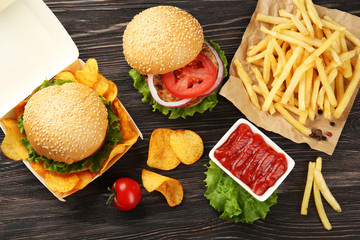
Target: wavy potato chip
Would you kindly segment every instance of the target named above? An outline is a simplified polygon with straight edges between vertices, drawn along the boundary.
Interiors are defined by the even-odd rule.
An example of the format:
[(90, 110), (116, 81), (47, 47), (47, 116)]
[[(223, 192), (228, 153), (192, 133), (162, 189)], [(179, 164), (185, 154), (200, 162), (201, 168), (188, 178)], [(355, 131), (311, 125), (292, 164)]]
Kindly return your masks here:
[(28, 150), (25, 146), (20, 143), (20, 139), (24, 137), (26, 137), (20, 132), (20, 128), (18, 127), (18, 123), (16, 119), (4, 118), (6, 119), (2, 119), (2, 121), (7, 130), (6, 134), (1, 145), (1, 149), (4, 154), (9, 158), (15, 160), (23, 160), (28, 159), (29, 155), (28, 154)]
[(50, 172), (45, 175), (45, 183), (48, 188), (53, 192), (66, 193), (74, 189), (76, 185), (77, 185), (79, 181), (79, 177), (76, 173), (66, 174), (58, 174), (54, 172), (50, 173)]
[(100, 170), (99, 174), (101, 175), (121, 157), (126, 152), (127, 148), (125, 145), (121, 144), (117, 144), (112, 150), (110, 153), (110, 154), (107, 159), (108, 160), (105, 160), (103, 164), (103, 168)]
[(180, 130), (175, 130), (170, 136), (170, 145), (173, 150), (180, 161), (184, 164), (189, 165), (194, 163), (200, 159), (204, 151), (204, 147), (203, 142), (200, 136), (194, 132), (190, 130), (186, 130), (178, 129)]
[(26, 103), (27, 105), (28, 100), (24, 100), (20, 102), (19, 102), (15, 108), (15, 113), (18, 119), (24, 112), (24, 110)]
[[(118, 90), (117, 85), (113, 82), (108, 80), (109, 86), (109, 87), (105, 93), (103, 94), (103, 98), (104, 97), (109, 101), (113, 101), (117, 98)], [(100, 73), (99, 75), (100, 79), (102, 77), (106, 79), (107, 78), (103, 77)]]
[(89, 58), (86, 62), (84, 66), (83, 71), (97, 73), (99, 73), (99, 70), (97, 60), (93, 58)]
[(75, 75), (77, 82), (81, 83), (86, 86), (90, 87), (90, 88), (94, 86), (94, 85), (98, 80), (98, 73), (81, 70), (77, 70), (75, 74)]
[(44, 178), (45, 178), (46, 174), (50, 172), (49, 171), (45, 169), (45, 168), (42, 163), (38, 163), (34, 161), (35, 162), (30, 162), (30, 164), (31, 168), (41, 176)]
[(155, 168), (163, 170), (171, 170), (177, 167), (180, 163), (180, 161), (173, 150), (170, 145), (170, 136), (174, 131), (174, 130), (163, 128), (158, 128), (153, 131), (150, 138), (149, 149), (147, 163), (149, 167)]
[(99, 95), (104, 96), (104, 95), (108, 90), (110, 86), (109, 80), (108, 80), (100, 74), (98, 76), (98, 81), (94, 84), (93, 88)]
[(121, 127), (120, 131), (123, 133), (122, 137), (124, 141), (134, 139), (135, 136), (136, 136), (135, 140), (136, 138), (137, 140), (137, 133), (134, 131), (133, 130), (129, 122), (128, 118), (127, 113), (123, 107), (118, 99), (115, 99), (113, 102), (113, 107), (114, 105), (116, 115), (120, 118), (120, 123)]
[(79, 180), (73, 189), (80, 190), (86, 187), (94, 178), (96, 174), (97, 173), (93, 173), (88, 170), (87, 171), (83, 171), (76, 173), (79, 179)]
[(59, 73), (56, 76), (55, 74), (55, 79), (70, 80), (74, 82), (78, 82), (75, 77), (75, 75), (70, 71), (67, 70), (63, 71)]
[(149, 192), (151, 192), (155, 190), (160, 192), (166, 199), (169, 206), (172, 207), (179, 205), (182, 202), (183, 198), (183, 190), (182, 186), (178, 180), (161, 175), (154, 172), (143, 169), (142, 172), (142, 182), (145, 189)]

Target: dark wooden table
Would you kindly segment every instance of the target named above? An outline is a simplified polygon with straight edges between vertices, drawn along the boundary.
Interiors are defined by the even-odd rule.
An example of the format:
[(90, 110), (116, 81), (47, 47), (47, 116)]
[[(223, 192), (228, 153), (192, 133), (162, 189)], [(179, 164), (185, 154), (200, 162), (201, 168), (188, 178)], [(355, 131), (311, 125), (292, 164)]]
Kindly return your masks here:
[[(272, 207), (265, 220), (258, 221), (253, 224), (234, 224), (223, 221), (203, 196), (205, 189), (204, 178), (205, 166), (209, 161), (208, 154), (211, 148), (238, 118), (245, 117), (229, 102), (220, 95), (218, 106), (211, 112), (196, 115), (187, 119), (170, 120), (158, 112), (153, 112), (150, 104), (141, 102), (142, 95), (137, 92), (128, 74), (129, 68), (122, 53), (122, 35), (126, 25), (134, 15), (146, 8), (162, 4), (171, 4), (188, 11), (197, 18), (202, 25), (207, 38), (219, 43), (230, 61), (240, 43), (246, 27), (258, 1), (158, 1), (81, 0), (77, 1), (65, 0), (45, 0), (46, 3), (65, 27), (79, 48), (81, 59), (96, 58), (99, 63), (101, 73), (116, 83), (119, 89), (118, 96), (134, 119), (144, 136), (144, 140), (139, 140), (127, 154), (102, 176), (93, 182), (83, 190), (67, 198), (66, 204), (58, 201), (31, 173), (22, 162), (14, 162), (0, 153), (0, 239), (114, 239), (118, 238), (131, 239), (210, 239), (214, 238), (263, 239), (292, 239), (296, 238), (321, 239), (355, 239), (360, 237), (360, 97), (356, 99), (334, 154), (331, 156), (312, 150), (306, 144), (296, 144), (276, 134), (264, 131), (266, 134), (296, 160), (296, 167), (278, 190), (278, 204)], [(204, 139), (205, 149), (203, 157), (196, 163), (190, 166), (181, 165), (170, 172), (156, 171), (179, 180), (184, 187), (184, 199), (181, 205), (173, 208), (169, 207), (160, 193), (148, 193), (143, 187), (141, 204), (135, 209), (128, 212), (120, 212), (113, 207), (105, 205), (106, 198), (103, 194), (106, 190), (117, 178), (127, 176), (141, 182), (141, 170), (145, 168), (151, 170), (146, 164), (150, 133), (158, 127), (177, 129), (181, 128), (195, 130)], [(343, 209), (343, 213), (337, 213), (325, 202), (325, 209), (334, 228), (330, 232), (324, 229), (318, 217), (312, 197), (308, 216), (300, 216), (300, 207), (304, 188), (308, 162), (314, 159), (318, 156), (324, 157), (323, 173), (327, 182)], [(327, 7), (339, 9), (360, 16), (360, 1), (321, 0), (314, 3)], [(4, 137), (4, 133), (0, 132), (0, 142)]]

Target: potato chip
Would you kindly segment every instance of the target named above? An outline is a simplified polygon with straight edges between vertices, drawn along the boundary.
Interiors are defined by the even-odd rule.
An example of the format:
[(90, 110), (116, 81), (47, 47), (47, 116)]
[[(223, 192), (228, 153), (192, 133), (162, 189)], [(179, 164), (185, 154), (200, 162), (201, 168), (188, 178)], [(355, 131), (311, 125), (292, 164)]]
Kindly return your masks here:
[(133, 134), (130, 139), (127, 139), (122, 142), (123, 145), (127, 146), (131, 146), (135, 144), (137, 142), (138, 138), (138, 134), (135, 132), (133, 132)]
[[(109, 101), (113, 101), (117, 98), (118, 90), (117, 86), (114, 82), (110, 81), (108, 81), (109, 85), (109, 87), (107, 91), (103, 94), (103, 98), (104, 97)], [(100, 73), (99, 76), (101, 76)]]
[(145, 189), (149, 192), (151, 192), (155, 190), (161, 192), (164, 196), (166, 199), (169, 206), (173, 207), (178, 205), (182, 203), (183, 197), (183, 190), (182, 186), (178, 180), (161, 175), (154, 172), (143, 169), (142, 172), (142, 182)]
[(147, 165), (151, 167), (163, 170), (170, 170), (176, 168), (180, 163), (180, 161), (173, 150), (170, 145), (170, 136), (174, 131), (174, 130), (162, 128), (158, 128), (152, 132), (152, 134), (150, 138), (148, 158), (147, 161)]
[(21, 144), (20, 139), (26, 137), (20, 132), (20, 128), (18, 127), (18, 123), (16, 119), (10, 119), (6, 118), (2, 120), (2, 121), (6, 128), (7, 129), (6, 134), (3, 141), (1, 145), (1, 149), (4, 154), (9, 158), (15, 160), (24, 160), (29, 158), (28, 151), (28, 150), (25, 146)]
[(75, 74), (75, 75), (77, 82), (81, 83), (86, 86), (90, 87), (90, 88), (94, 86), (94, 85), (98, 80), (98, 74), (93, 72), (90, 72), (82, 70), (77, 70)]
[(194, 132), (190, 130), (184, 130), (180, 129), (175, 131), (170, 135), (170, 145), (173, 150), (178, 158), (181, 162), (187, 165), (193, 164), (194, 163), (200, 159), (204, 151), (204, 147), (203, 142), (200, 136)]
[(79, 190), (80, 190), (87, 186), (94, 178), (94, 176), (96, 175), (88, 170), (87, 171), (83, 171), (76, 173), (79, 179), (79, 180), (74, 188), (74, 189)]
[(45, 168), (42, 163), (38, 163), (34, 161), (35, 162), (30, 162), (30, 165), (32, 169), (42, 177), (45, 178), (45, 176), (48, 172), (49, 174), (49, 171), (45, 169)]
[(84, 66), (83, 70), (87, 72), (92, 72), (97, 74), (99, 72), (97, 60), (93, 58), (91, 58), (87, 60)]
[(108, 90), (110, 85), (109, 80), (108, 80), (100, 74), (98, 76), (98, 80), (93, 87), (93, 88), (99, 95), (104, 96), (104, 95)]
[(45, 183), (46, 185), (51, 191), (56, 192), (65, 193), (70, 191), (73, 190), (79, 181), (79, 177), (76, 173), (66, 174), (58, 174), (54, 172), (50, 173), (50, 172), (45, 175)]
[(20, 117), (24, 112), (25, 105), (27, 104), (28, 100), (24, 100), (20, 102), (19, 102), (15, 108), (15, 113), (17, 117), (17, 118), (21, 118)]
[(107, 159), (103, 163), (103, 167), (100, 171), (99, 174), (101, 175), (117, 161), (127, 150), (127, 149), (126, 145), (122, 144), (117, 144), (112, 150), (110, 153), (110, 154)]
[(59, 73), (56, 76), (55, 74), (55, 79), (70, 80), (74, 82), (78, 82), (77, 81), (74, 74), (70, 71), (64, 70), (66, 71), (63, 71)]
[(120, 118), (120, 123), (121, 127), (120, 131), (123, 133), (122, 137), (124, 140), (133, 139), (135, 134), (136, 136), (137, 134), (137, 133), (133, 131), (131, 126), (128, 120), (127, 112), (125, 110), (118, 99), (115, 99), (113, 102), (113, 107), (114, 105), (116, 115)]

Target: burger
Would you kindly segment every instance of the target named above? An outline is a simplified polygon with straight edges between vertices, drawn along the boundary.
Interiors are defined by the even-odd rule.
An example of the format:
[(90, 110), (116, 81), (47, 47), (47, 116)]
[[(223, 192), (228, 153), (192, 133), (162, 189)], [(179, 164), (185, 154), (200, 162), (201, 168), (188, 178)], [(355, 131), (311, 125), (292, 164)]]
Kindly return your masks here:
[(93, 172), (98, 172), (102, 167), (103, 160), (106, 160), (114, 145), (122, 141), (122, 136), (120, 130), (119, 118), (115, 114), (112, 109), (112, 103), (99, 96), (94, 90), (80, 83), (53, 79), (50, 81), (45, 81), (36, 93), (31, 96), (25, 106), (23, 115), (18, 119), (20, 130), (26, 137), (21, 139), (21, 143), (27, 147), (29, 151), (29, 161), (43, 164), (46, 170), (62, 174), (81, 171), (87, 169)]
[(218, 102), (216, 94), (222, 81), (227, 75), (227, 61), (224, 53), (216, 43), (205, 40), (202, 27), (194, 17), (185, 11), (173, 6), (158, 6), (147, 9), (136, 15), (126, 27), (123, 37), (123, 53), (128, 64), (133, 68), (129, 73), (133, 79), (135, 88), (144, 95), (142, 101), (149, 101), (154, 110), (158, 110), (172, 119), (182, 117), (193, 116), (196, 111), (202, 113), (207, 110), (212, 110)]

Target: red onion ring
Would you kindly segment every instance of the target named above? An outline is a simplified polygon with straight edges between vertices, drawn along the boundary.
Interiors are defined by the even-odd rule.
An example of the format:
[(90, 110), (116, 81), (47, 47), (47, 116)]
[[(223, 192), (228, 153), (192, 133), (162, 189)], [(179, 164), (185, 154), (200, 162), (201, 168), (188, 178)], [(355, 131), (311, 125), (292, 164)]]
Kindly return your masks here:
[(200, 97), (208, 96), (209, 95), (217, 89), (220, 85), (223, 80), (224, 74), (224, 65), (219, 54), (218, 53), (207, 41), (204, 41), (204, 42), (209, 48), (214, 55), (218, 64), (219, 67), (216, 81), (215, 82), (211, 89), (209, 90), (205, 93), (199, 96)]
[(165, 107), (169, 107), (173, 108), (176, 107), (180, 107), (186, 104), (192, 100), (190, 99), (183, 99), (179, 101), (173, 102), (167, 102), (163, 100), (158, 96), (157, 91), (154, 85), (153, 79), (153, 75), (148, 75), (148, 86), (151, 94), (154, 100), (159, 104)]

